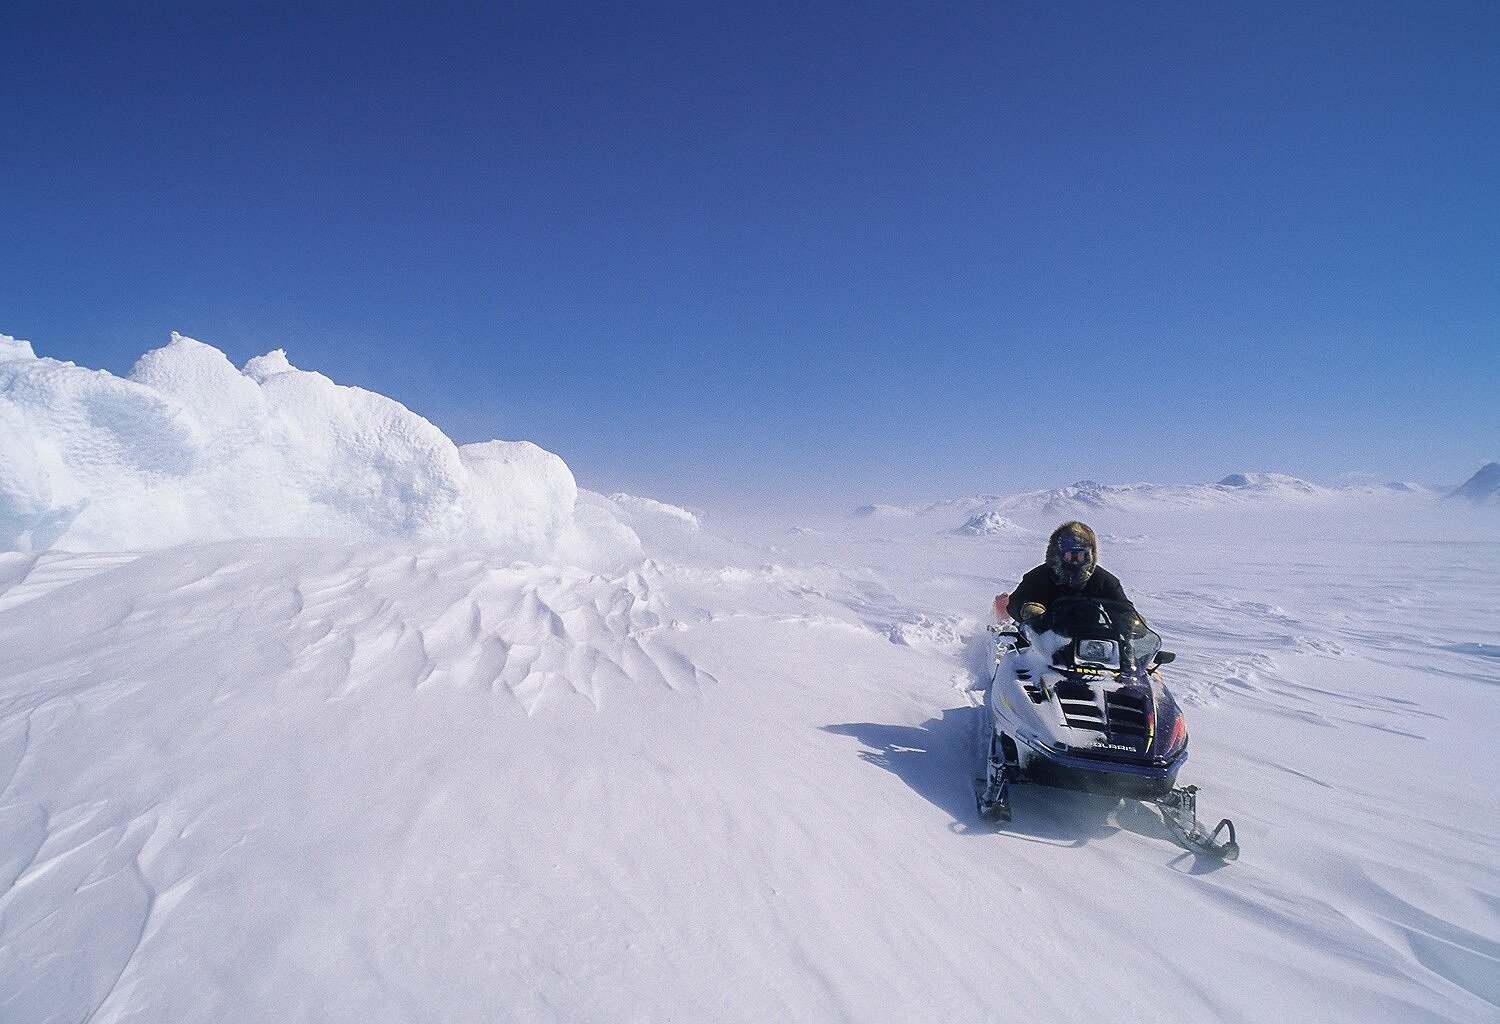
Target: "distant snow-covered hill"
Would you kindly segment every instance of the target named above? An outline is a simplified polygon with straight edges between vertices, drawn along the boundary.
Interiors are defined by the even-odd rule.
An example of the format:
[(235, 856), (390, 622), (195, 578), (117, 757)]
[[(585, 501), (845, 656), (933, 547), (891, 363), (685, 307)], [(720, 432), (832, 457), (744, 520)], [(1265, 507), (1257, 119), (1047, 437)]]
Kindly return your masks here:
[(1109, 484), (1086, 480), (1064, 486), (1009, 495), (982, 494), (943, 500), (913, 507), (870, 505), (854, 511), (855, 518), (894, 520), (910, 519), (970, 537), (1030, 533), (1050, 520), (1110, 513), (1142, 514), (1244, 509), (1248, 511), (1321, 507), (1336, 508), (1342, 503), (1362, 504), (1428, 502), (1438, 497), (1438, 492), (1422, 485), (1400, 482), (1328, 487), (1282, 473), (1232, 473), (1213, 483), (1189, 484), (1132, 483)]
[(985, 512), (972, 517), (955, 531), (961, 535), (978, 536), (1012, 535), (1017, 536), (1029, 535), (1033, 532), (1010, 520), (996, 512)]
[(1140, 483), (1116, 485), (1082, 481), (1060, 488), (1018, 495), (1001, 503), (1000, 510), (1065, 514), (1101, 509), (1138, 510), (1149, 508), (1200, 508), (1255, 501), (1274, 502), (1318, 500), (1332, 496), (1334, 491), (1288, 475), (1272, 473), (1235, 473), (1211, 484), (1187, 484), (1179, 485)]
[(913, 509), (886, 504), (868, 504), (857, 508), (853, 511), (852, 515), (858, 518), (897, 518), (906, 517), (914, 514)]
[(1478, 504), (1500, 504), (1500, 463), (1490, 462), (1477, 471), (1469, 480), (1446, 496), (1446, 498), (1472, 502)]

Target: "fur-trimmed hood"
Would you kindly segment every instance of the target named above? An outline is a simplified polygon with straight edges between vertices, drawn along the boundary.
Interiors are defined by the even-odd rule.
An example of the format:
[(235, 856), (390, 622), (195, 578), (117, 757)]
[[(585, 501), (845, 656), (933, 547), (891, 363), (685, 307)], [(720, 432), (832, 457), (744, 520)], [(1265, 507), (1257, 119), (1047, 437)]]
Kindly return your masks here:
[[(1089, 579), (1098, 563), (1098, 544), (1095, 532), (1083, 522), (1070, 521), (1062, 524), (1050, 535), (1046, 555), (1046, 563), (1059, 583), (1072, 587), (1080, 587)], [(1089, 554), (1087, 563), (1081, 567), (1066, 564), (1062, 558), (1059, 543), (1064, 536), (1070, 536), (1087, 546)]]

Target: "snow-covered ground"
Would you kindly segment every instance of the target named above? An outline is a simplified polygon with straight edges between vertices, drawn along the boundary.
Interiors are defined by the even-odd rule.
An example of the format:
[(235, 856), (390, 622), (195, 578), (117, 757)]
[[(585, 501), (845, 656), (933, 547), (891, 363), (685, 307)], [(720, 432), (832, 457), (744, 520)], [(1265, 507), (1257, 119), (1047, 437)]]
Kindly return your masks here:
[[(442, 536), (413, 532), (398, 500), (353, 539), (233, 535), (151, 550), (69, 552), (22, 537), (0, 567), (0, 1022), (251, 1021), (1495, 1021), (1500, 1015), (1500, 761), (1500, 523), (1491, 507), (1456, 506), (1419, 491), (1306, 489), (1274, 476), (1190, 488), (1092, 487), (735, 527), (650, 500), (539, 489), (525, 508), (556, 527), (519, 556), (515, 533), (475, 539), (468, 477), (454, 469), (437, 502)], [(986, 617), (991, 598), (1039, 560), (1048, 530), (1075, 513), (1099, 530), (1103, 556), (1177, 655), (1168, 679), (1188, 711), (1192, 753), (1181, 780), (1201, 784), (1204, 817), (1233, 816), (1244, 852), (1233, 865), (1204, 862), (1174, 845), (1158, 817), (1137, 804), (1023, 787), (1009, 827), (981, 827), (972, 805)], [(106, 411), (119, 458), (57, 486), (77, 521), (124, 493), (123, 518), (94, 517), (90, 537), (127, 527), (165, 471), (125, 472), (162, 437), (157, 413), (123, 422), (113, 399), (71, 407)], [(360, 493), (425, 502), (426, 458), (450, 462), (436, 437), (395, 465), (402, 487), (348, 472), (337, 494), (302, 476), (320, 534)], [(6, 478), (40, 524), (48, 513), (35, 468), (59, 449), (14, 414), (35, 442)], [(191, 512), (213, 472), (210, 445), (167, 482), (173, 507)], [(273, 434), (287, 418), (241, 415)], [(243, 447), (241, 471), (266, 455)], [(136, 422), (156, 430), (132, 448)]]

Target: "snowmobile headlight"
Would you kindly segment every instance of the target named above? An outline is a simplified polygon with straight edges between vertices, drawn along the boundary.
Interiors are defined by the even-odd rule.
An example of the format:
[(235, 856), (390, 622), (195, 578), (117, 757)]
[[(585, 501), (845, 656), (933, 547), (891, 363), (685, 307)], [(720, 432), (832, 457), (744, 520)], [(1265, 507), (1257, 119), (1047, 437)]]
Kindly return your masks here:
[(1081, 663), (1086, 663), (1111, 668), (1119, 668), (1119, 649), (1116, 641), (1099, 639), (1082, 639), (1077, 641), (1076, 650), (1076, 660)]

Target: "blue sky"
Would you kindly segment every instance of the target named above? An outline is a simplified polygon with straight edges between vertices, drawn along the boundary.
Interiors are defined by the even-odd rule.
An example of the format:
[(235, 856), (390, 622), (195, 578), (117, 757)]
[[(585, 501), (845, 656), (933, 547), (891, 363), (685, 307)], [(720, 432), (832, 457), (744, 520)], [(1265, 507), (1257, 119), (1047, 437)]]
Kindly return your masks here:
[(0, 331), (32, 340), (40, 353), (118, 372), (177, 329), (244, 358), (282, 346), (295, 364), (399, 398), (461, 441), (524, 437), (564, 455), (585, 487), (631, 490), (689, 503), (805, 496), (852, 504), (1102, 480), (1209, 480), (1240, 469), (1457, 482), (1500, 453), (1500, 17), (1495, 4), (809, 4), (59, 4), (10, 1), (0, 8), (0, 141), (5, 157), (0, 215)]

